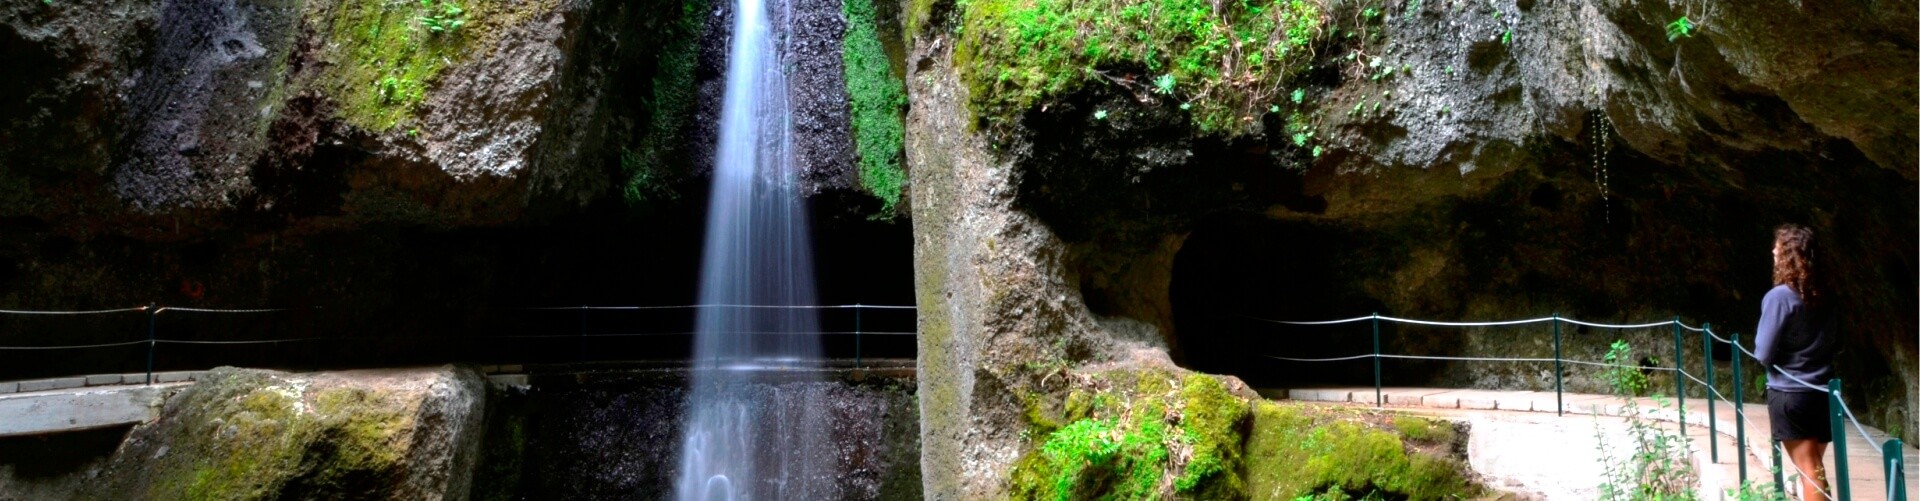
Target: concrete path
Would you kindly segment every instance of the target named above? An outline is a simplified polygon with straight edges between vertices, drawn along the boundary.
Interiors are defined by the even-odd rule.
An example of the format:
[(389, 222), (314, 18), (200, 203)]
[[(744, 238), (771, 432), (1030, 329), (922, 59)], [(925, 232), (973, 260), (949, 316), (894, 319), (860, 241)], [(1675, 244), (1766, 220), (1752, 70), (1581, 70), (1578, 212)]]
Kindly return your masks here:
[[(1615, 396), (1567, 393), (1558, 398), (1551, 392), (1435, 389), (1431, 388), (1383, 388), (1379, 394), (1386, 407), (1463, 418), (1504, 415), (1553, 416), (1555, 420), (1602, 421), (1617, 420), (1626, 414), (1626, 401)], [(1710, 436), (1706, 422), (1707, 402), (1701, 399), (1688, 399), (1685, 408), (1686, 433), (1692, 442), (1705, 499), (1719, 499), (1721, 490), (1740, 484), (1735, 441), (1737, 417), (1724, 401), (1715, 405), (1714, 430), (1719, 436)], [(1854, 500), (1884, 500), (1887, 486), (1881, 446), (1890, 436), (1869, 426), (1866, 431), (1875, 439), (1870, 443), (1848, 424), (1846, 439), (1851, 495)], [(1772, 459), (1770, 439), (1770, 421), (1765, 404), (1745, 404), (1747, 442), (1747, 477), (1755, 483), (1771, 483)], [(1377, 398), (1373, 387), (1262, 389), (1261, 395), (1300, 401), (1373, 406)], [(1596, 448), (1595, 425), (1567, 427), (1562, 435), (1546, 434), (1535, 437), (1551, 455)], [(1915, 486), (1920, 484), (1920, 450), (1907, 443), (1903, 448), (1909, 501), (1914, 501)], [(1678, 423), (1682, 413), (1647, 397), (1636, 400), (1643, 417)], [(1508, 426), (1512, 418), (1492, 422), (1491, 429), (1476, 429), (1474, 434), (1488, 433), (1539, 434), (1540, 429)], [(1555, 464), (1542, 458), (1509, 458), (1509, 465)], [(1826, 461), (1830, 472), (1837, 474), (1833, 448), (1829, 448)], [(1599, 477), (1567, 470), (1563, 475), (1589, 480)], [(1713, 446), (1718, 445), (1718, 462), (1713, 459)], [(1565, 416), (1553, 415), (1556, 408), (1565, 410)], [(1545, 425), (1550, 423), (1529, 420), (1522, 422)], [(1584, 448), (1573, 442), (1590, 443)]]
[(189, 382), (175, 382), (150, 385), (119, 385), (86, 387), (78, 389), (56, 389), (0, 394), (0, 437), (43, 434), (128, 425), (150, 421), (156, 418), (165, 399)]

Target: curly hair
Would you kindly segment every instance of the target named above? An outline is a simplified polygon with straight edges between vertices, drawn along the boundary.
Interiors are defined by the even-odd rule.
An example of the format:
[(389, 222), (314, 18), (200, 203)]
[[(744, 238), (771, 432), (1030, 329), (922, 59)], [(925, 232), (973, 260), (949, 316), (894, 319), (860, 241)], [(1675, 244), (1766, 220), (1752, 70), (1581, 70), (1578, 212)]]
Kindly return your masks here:
[(1777, 285), (1783, 284), (1788, 286), (1801, 297), (1802, 302), (1812, 306), (1822, 301), (1824, 291), (1819, 285), (1820, 271), (1816, 265), (1816, 247), (1814, 243), (1812, 230), (1804, 226), (1789, 223), (1781, 226), (1775, 230), (1775, 243), (1779, 250), (1779, 254), (1775, 261), (1772, 278), (1773, 283)]

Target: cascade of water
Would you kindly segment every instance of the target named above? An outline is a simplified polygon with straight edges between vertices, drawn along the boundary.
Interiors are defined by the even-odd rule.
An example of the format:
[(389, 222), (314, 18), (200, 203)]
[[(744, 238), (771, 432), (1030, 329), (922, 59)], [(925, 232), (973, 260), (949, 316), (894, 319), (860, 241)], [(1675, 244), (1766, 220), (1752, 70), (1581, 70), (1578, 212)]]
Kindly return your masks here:
[[(817, 313), (813, 309), (710, 306), (700, 310), (677, 488), (681, 500), (831, 497), (832, 473), (819, 406), (783, 397), (773, 378), (786, 383), (812, 371), (820, 355)], [(780, 36), (771, 26), (789, 18), (760, 0), (737, 0), (701, 276), (700, 302), (709, 305), (812, 305), (815, 301), (806, 210), (795, 185), (797, 178), (790, 149), (791, 125), (787, 84), (781, 63)]]

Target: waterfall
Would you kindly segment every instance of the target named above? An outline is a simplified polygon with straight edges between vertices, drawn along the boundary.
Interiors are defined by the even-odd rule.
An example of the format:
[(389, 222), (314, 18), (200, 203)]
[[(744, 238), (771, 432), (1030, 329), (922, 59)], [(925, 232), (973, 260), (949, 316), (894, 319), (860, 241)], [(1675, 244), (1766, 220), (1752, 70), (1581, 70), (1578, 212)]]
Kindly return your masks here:
[(792, 17), (758, 0), (736, 0), (701, 277), (700, 302), (706, 306), (698, 311), (694, 360), (676, 490), (679, 500), (832, 498), (836, 466), (826, 436), (824, 405), (782, 395), (781, 384), (814, 377), (820, 356), (817, 310), (779, 307), (815, 305), (809, 230), (791, 153), (791, 116), (781, 48), (783, 29), (777, 32), (772, 27)]

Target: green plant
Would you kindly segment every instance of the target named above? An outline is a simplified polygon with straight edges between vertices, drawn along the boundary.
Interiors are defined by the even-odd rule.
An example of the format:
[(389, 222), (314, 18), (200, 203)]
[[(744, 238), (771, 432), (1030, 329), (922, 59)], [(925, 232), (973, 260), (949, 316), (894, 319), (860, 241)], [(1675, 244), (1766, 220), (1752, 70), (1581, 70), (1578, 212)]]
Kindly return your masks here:
[(397, 77), (390, 76), (381, 79), (376, 86), (376, 91), (383, 103), (391, 103), (409, 98), (409, 90), (414, 88), (411, 81)]
[(1772, 483), (1760, 483), (1748, 481), (1735, 488), (1727, 489), (1723, 498), (1739, 501), (1788, 501), (1787, 497)]
[(1669, 42), (1676, 41), (1680, 38), (1690, 38), (1697, 27), (1689, 18), (1683, 16), (1666, 25), (1666, 31)]
[[(1689, 448), (1684, 434), (1674, 434), (1662, 429), (1656, 421), (1643, 416), (1635, 397), (1649, 387), (1646, 376), (1638, 367), (1627, 364), (1631, 359), (1631, 346), (1623, 340), (1615, 340), (1604, 358), (1608, 366), (1601, 375), (1613, 386), (1614, 394), (1624, 399), (1623, 411), (1628, 429), (1630, 450), (1623, 456), (1617, 456), (1603, 434), (1596, 430), (1599, 451), (1605, 470), (1600, 487), (1601, 499), (1609, 501), (1660, 501), (1697, 499), (1694, 489), (1698, 479), (1687, 456)], [(1673, 403), (1656, 394), (1656, 400), (1662, 408), (1670, 408)]]
[(1163, 95), (1171, 95), (1175, 87), (1175, 77), (1171, 74), (1164, 74), (1154, 79), (1154, 92)]
[(455, 32), (465, 24), (465, 10), (455, 2), (443, 0), (436, 9), (433, 0), (420, 0), (420, 4), (425, 13), (418, 18), (421, 25), (433, 34), (450, 33)]
[(1630, 345), (1625, 340), (1615, 340), (1602, 360), (1608, 365), (1602, 371), (1603, 380), (1607, 381), (1618, 396), (1638, 396), (1648, 388), (1648, 378), (1638, 367), (1630, 365), (1632, 358)]
[(847, 0), (842, 3), (844, 16), (848, 23), (842, 51), (862, 186), (883, 203), (879, 217), (888, 218), (895, 215), (908, 177), (900, 164), (904, 150), (904, 110), (906, 93), (902, 79), (895, 75), (876, 28), (876, 13), (872, 0)]
[(1096, 110), (1093, 116), (1096, 120), (1105, 120), (1109, 113), (1105, 110)]

